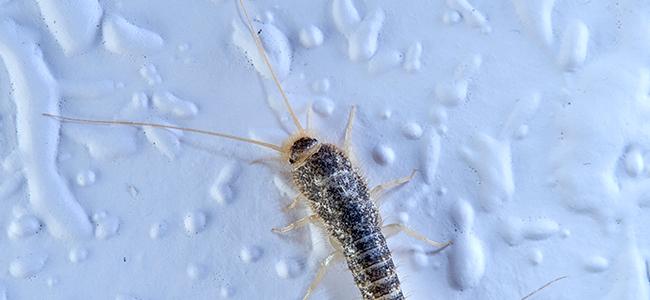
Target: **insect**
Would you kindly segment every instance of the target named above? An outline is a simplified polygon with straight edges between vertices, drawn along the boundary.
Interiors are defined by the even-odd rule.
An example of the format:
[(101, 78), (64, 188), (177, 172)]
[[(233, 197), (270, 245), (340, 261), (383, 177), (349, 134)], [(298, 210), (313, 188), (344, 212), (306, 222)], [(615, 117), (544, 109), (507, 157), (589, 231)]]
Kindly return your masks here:
[(257, 140), (221, 133), (182, 127), (131, 121), (114, 121), (94, 120), (64, 117), (45, 113), (44, 115), (62, 121), (101, 125), (147, 126), (160, 128), (175, 129), (210, 135), (250, 143), (279, 152), (282, 159), (290, 168), (294, 185), (300, 193), (287, 208), (294, 208), (302, 201), (306, 202), (313, 213), (284, 227), (273, 229), (275, 233), (285, 233), (310, 223), (321, 224), (328, 233), (335, 250), (323, 260), (303, 298), (308, 299), (315, 290), (331, 264), (338, 260), (345, 259), (363, 299), (370, 300), (392, 300), (405, 299), (395, 265), (392, 259), (391, 252), (386, 243), (386, 238), (396, 233), (401, 232), (440, 249), (450, 246), (451, 242), (442, 243), (433, 241), (402, 224), (393, 224), (383, 225), (378, 208), (378, 198), (385, 191), (406, 183), (413, 178), (415, 172), (408, 176), (369, 188), (365, 180), (350, 158), (351, 134), (356, 111), (354, 105), (350, 111), (344, 137), (343, 147), (323, 142), (308, 128), (303, 128), (290, 103), (269, 61), (260, 38), (251, 21), (243, 0), (239, 0), (248, 28), (278, 90), (297, 131), (290, 135), (281, 146)]

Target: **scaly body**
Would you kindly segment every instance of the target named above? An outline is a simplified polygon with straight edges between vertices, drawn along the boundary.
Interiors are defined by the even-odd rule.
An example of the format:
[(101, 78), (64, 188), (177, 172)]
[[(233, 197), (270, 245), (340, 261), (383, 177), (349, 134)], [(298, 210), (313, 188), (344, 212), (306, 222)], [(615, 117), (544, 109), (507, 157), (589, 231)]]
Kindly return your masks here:
[(302, 138), (314, 144), (311, 152), (302, 162), (294, 164), (292, 171), (293, 182), (307, 201), (311, 209), (323, 222), (327, 231), (341, 246), (349, 268), (360, 291), (365, 300), (377, 299), (388, 300), (404, 299), (394, 263), (381, 230), (381, 220), (378, 209), (370, 198), (368, 187), (364, 179), (353, 166), (349, 158), (334, 145), (318, 143), (315, 139)]

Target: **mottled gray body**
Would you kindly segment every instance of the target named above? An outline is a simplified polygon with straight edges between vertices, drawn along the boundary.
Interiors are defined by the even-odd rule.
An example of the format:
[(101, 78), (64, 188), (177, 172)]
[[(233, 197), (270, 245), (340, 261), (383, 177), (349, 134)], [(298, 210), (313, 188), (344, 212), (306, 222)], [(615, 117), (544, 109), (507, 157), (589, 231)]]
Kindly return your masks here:
[(352, 165), (348, 157), (334, 145), (321, 143), (311, 138), (304, 138), (295, 143), (292, 152), (305, 154), (301, 159), (293, 162), (292, 176), (295, 184), (302, 194), (306, 197), (311, 208), (325, 224), (326, 229), (342, 246), (344, 255), (355, 281), (365, 300), (392, 300), (405, 299), (402, 292), (394, 263), (381, 230), (381, 221), (378, 209), (369, 197), (369, 191), (365, 180)]

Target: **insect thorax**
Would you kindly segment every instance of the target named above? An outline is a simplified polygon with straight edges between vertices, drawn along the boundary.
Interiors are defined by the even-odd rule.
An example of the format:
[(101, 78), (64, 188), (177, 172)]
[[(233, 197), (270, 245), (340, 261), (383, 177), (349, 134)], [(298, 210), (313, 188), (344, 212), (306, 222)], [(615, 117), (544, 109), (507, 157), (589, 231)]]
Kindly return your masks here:
[(295, 166), (292, 173), (294, 182), (302, 194), (307, 198), (312, 209), (325, 223), (330, 231), (335, 237), (345, 239), (347, 237), (360, 236), (376, 230), (380, 223), (377, 209), (369, 198), (368, 188), (362, 176), (355, 170), (347, 156), (335, 146), (330, 144), (318, 144), (318, 150), (308, 156), (300, 165)]

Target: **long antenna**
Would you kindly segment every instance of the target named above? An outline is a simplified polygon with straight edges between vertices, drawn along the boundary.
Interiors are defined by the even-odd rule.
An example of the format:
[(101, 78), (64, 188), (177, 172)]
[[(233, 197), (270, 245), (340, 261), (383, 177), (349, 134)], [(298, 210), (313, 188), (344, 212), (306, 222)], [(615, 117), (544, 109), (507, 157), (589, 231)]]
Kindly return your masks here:
[(299, 130), (299, 131), (303, 132), (304, 130), (291, 106), (289, 102), (288, 98), (281, 85), (274, 71), (272, 66), (269, 61), (268, 57), (263, 46), (262, 42), (257, 34), (256, 34), (243, 0), (239, 0), (240, 5), (244, 14), (247, 24), (248, 29), (255, 42), (256, 46), (258, 50), (269, 70), (272, 78), (281, 95), (294, 123)]
[(524, 300), (528, 299), (537, 293), (551, 285), (556, 282), (563, 279), (567, 278), (569, 276), (561, 276), (559, 277), (554, 279), (548, 282), (539, 288), (525, 296), (520, 300)]
[(152, 123), (127, 121), (115, 120), (116, 121), (108, 120), (97, 120), (74, 118), (55, 115), (47, 113), (41, 115), (53, 118), (60, 121), (96, 125), (113, 125), (136, 126), (136, 127), (143, 126), (147, 126), (157, 128), (172, 129), (220, 137), (254, 144), (275, 150), (275, 151), (282, 152), (282, 147), (269, 143), (247, 138), (239, 137), (227, 134), (219, 133), (205, 130), (168, 125)]

